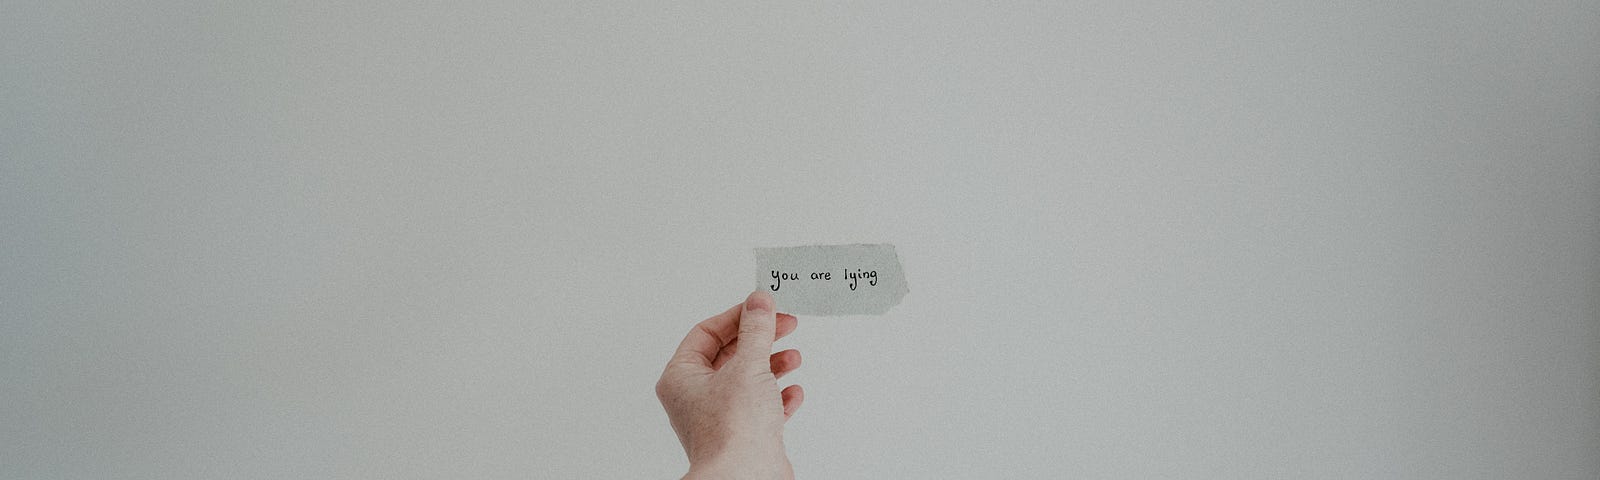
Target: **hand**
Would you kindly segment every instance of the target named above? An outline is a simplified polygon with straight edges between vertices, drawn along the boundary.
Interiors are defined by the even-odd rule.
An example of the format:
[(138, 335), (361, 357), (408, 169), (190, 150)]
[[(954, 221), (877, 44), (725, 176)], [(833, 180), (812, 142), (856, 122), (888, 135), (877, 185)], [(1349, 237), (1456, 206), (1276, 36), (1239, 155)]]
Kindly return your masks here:
[(800, 366), (801, 356), (795, 349), (771, 354), (773, 343), (798, 327), (795, 316), (775, 312), (771, 295), (759, 290), (749, 295), (746, 301), (697, 324), (682, 341), (656, 385), (656, 392), (690, 460), (689, 478), (794, 478), (781, 436), (785, 422), (800, 407), (804, 393), (798, 384), (779, 390), (777, 379)]

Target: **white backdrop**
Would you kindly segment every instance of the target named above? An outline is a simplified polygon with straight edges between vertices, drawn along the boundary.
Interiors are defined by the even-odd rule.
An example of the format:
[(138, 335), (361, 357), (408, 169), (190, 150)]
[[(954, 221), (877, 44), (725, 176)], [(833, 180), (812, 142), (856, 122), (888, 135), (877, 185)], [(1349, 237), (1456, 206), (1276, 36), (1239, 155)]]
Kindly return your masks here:
[(1594, 478), (1600, 475), (1600, 13), (1596, 2), (1450, 2), (1036, 3), (1000, 8), (908, 2), (417, 2), (0, 2), (0, 478), (670, 478), (687, 466), (651, 389), (663, 363), (690, 324), (728, 307), (753, 288), (751, 247), (820, 243), (896, 243), (912, 292), (885, 317), (806, 318), (780, 346), (802, 349), (807, 403), (787, 427), (790, 453), (801, 478)]

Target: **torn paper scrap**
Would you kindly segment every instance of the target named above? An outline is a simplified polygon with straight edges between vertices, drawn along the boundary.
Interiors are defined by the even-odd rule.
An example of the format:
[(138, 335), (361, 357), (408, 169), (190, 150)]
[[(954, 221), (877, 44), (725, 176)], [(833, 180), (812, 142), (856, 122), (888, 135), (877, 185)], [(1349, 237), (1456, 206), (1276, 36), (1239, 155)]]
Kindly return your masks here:
[(772, 293), (779, 311), (799, 315), (875, 315), (885, 313), (909, 292), (901, 263), (892, 244), (849, 244), (845, 245), (819, 245), (754, 249), (757, 266), (757, 287)]

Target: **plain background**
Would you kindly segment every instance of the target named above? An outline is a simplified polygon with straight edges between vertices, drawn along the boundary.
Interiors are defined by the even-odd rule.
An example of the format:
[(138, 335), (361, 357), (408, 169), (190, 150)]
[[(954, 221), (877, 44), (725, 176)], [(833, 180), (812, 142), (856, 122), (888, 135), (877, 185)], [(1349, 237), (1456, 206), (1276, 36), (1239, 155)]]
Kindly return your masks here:
[(893, 242), (905, 262), (911, 293), (886, 316), (808, 318), (779, 346), (802, 349), (807, 402), (786, 433), (797, 472), (803, 478), (1597, 478), (1600, 463), (1600, 3), (1576, 2), (1022, 2), (1002, 8), (922, 2), (84, 2), (55, 0), (0, 2), (0, 478), (672, 478), (687, 466), (651, 388), (673, 347), (694, 322), (729, 307), (753, 287), (751, 247), (818, 243)]

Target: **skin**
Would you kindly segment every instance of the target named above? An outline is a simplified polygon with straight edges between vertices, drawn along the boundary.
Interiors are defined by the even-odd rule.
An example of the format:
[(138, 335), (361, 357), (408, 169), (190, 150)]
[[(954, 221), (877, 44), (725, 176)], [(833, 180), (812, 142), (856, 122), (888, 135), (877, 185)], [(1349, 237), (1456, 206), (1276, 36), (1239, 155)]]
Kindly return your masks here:
[(773, 342), (795, 330), (798, 321), (794, 316), (775, 312), (770, 294), (757, 290), (744, 301), (722, 313), (706, 319), (691, 329), (668, 363), (655, 389), (691, 464), (686, 479), (793, 479), (793, 472), (782, 439), (784, 425), (803, 402), (803, 390), (796, 384), (780, 390), (776, 380), (800, 366), (801, 356), (795, 349), (772, 353)]

